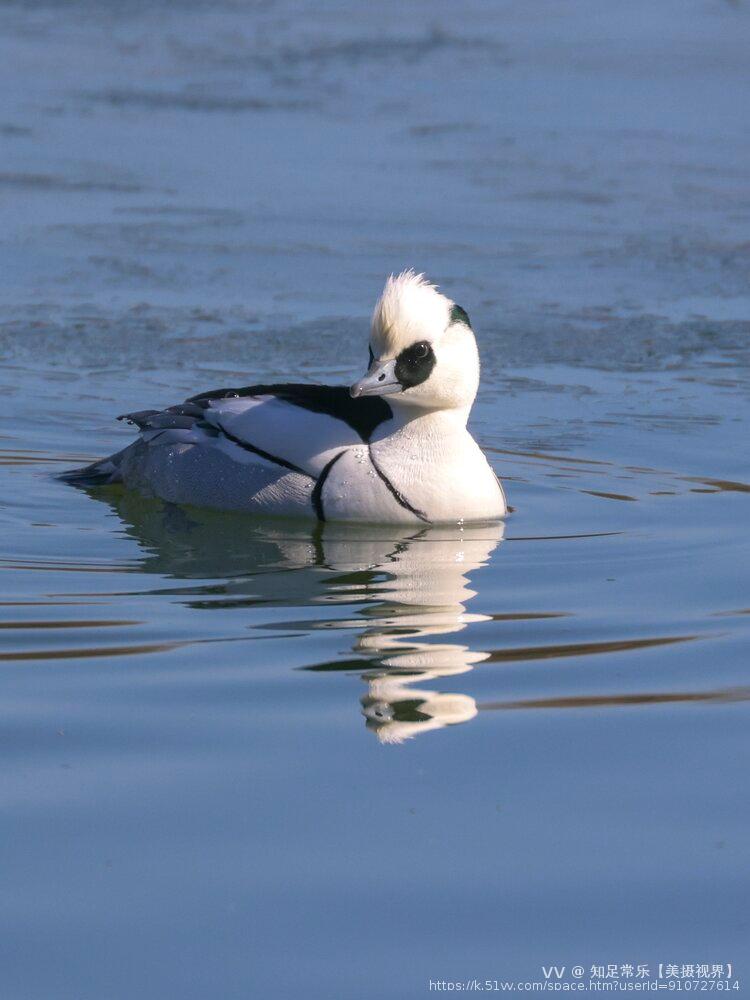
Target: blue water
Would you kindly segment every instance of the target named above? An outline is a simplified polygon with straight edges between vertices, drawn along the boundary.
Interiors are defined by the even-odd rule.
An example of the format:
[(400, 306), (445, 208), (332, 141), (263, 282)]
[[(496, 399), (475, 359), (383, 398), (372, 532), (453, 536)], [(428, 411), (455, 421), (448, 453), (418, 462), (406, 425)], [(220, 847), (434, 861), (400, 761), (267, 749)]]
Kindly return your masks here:
[[(0, 4), (0, 661), (2, 893), (0, 897), (1, 1000), (142, 1000), (268, 997), (421, 997), (435, 979), (541, 980), (543, 964), (730, 963), (745, 981), (748, 932), (749, 503), (750, 135), (743, 113), (750, 17), (744, 3), (446, 3), (318, 5), (307, 3)], [(350, 383), (366, 362), (367, 317), (386, 274), (407, 265), (424, 270), (469, 311), (479, 339), (484, 375), (471, 426), (504, 483), (514, 512), (498, 527), (414, 529), (304, 525), (170, 507), (113, 489), (83, 493), (57, 482), (53, 473), (111, 452), (130, 438), (117, 413), (178, 401), (214, 384), (284, 378)]]

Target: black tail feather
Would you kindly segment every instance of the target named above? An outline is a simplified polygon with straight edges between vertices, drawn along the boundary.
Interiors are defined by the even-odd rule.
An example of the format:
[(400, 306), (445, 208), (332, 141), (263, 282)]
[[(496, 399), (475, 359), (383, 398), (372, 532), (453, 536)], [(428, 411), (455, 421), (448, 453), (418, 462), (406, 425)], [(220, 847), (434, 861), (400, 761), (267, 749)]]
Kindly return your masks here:
[(109, 459), (104, 459), (84, 467), (68, 470), (58, 475), (59, 480), (71, 485), (83, 488), (106, 485), (120, 481), (118, 467)]

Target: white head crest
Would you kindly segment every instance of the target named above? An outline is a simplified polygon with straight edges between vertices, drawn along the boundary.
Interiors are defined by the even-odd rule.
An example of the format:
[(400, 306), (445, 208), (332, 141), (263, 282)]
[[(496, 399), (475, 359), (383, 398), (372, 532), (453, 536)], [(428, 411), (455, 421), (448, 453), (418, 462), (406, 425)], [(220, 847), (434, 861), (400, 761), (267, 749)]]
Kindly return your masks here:
[(425, 276), (409, 269), (396, 276), (390, 275), (373, 312), (371, 338), (374, 352), (381, 358), (394, 357), (404, 348), (417, 341), (424, 340), (431, 341), (449, 325), (452, 302), (438, 291), (437, 287), (427, 280)]

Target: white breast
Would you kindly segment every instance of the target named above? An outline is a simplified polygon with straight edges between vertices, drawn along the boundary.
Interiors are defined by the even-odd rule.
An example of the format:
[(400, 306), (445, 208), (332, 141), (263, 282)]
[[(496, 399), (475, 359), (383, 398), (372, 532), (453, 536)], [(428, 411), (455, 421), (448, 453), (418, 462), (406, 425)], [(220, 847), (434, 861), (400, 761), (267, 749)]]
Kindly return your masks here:
[(424, 434), (418, 439), (406, 429), (371, 443), (372, 457), (377, 466), (413, 505), (423, 511), (431, 522), (441, 523), (495, 519), (504, 516), (507, 511), (504, 493), (496, 476), (478, 445), (465, 429), (449, 434)]

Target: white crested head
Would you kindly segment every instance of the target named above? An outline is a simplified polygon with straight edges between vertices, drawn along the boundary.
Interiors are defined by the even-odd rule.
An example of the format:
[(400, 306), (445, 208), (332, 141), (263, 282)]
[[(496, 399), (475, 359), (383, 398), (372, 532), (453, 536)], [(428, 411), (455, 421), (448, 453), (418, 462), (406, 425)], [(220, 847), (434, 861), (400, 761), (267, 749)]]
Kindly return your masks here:
[(396, 276), (389, 276), (373, 312), (371, 331), (371, 344), (374, 354), (380, 357), (397, 356), (401, 350), (422, 339), (430, 341), (448, 325), (452, 303), (422, 274), (407, 270)]
[(466, 312), (442, 293), (422, 275), (409, 270), (388, 278), (373, 313), (370, 338), (371, 364), (367, 376), (351, 387), (352, 395), (389, 395), (391, 404), (435, 410), (452, 409), (469, 409), (476, 395), (479, 377), (479, 361), (475, 338)]

